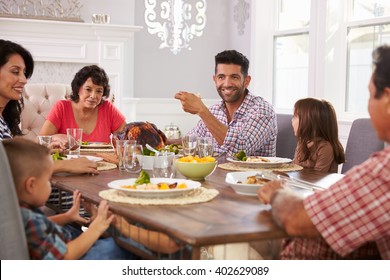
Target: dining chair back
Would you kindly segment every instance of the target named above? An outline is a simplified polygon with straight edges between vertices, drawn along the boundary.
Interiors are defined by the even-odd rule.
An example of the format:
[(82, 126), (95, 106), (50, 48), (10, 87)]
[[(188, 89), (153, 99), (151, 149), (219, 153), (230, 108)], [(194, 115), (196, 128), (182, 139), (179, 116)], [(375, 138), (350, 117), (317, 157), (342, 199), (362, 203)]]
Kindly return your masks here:
[(278, 131), (276, 145), (276, 157), (288, 158), (293, 159), (295, 153), (295, 149), (297, 144), (297, 139), (294, 133), (291, 122), (293, 116), (290, 114), (277, 114), (277, 125)]
[(0, 166), (2, 167), (0, 170), (0, 182), (2, 182), (0, 189), (0, 196), (2, 200), (0, 204), (0, 222), (1, 226), (0, 231), (0, 260), (24, 260), (29, 259), (29, 255), (27, 245), (20, 209), (19, 209), (17, 197), (13, 179), (6, 152), (1, 141), (0, 142)]
[(24, 108), (21, 114), (21, 125), (23, 136), (24, 137), (31, 140), (35, 140), (41, 129), (50, 110), (58, 100), (66, 99), (70, 95), (71, 91), (70, 85), (64, 84), (45, 83), (33, 84), (27, 84), (25, 85), (23, 93), (24, 104)]
[(341, 173), (345, 173), (353, 167), (360, 164), (369, 158), (369, 157), (373, 152), (381, 150), (385, 147), (385, 143), (377, 138), (376, 132), (372, 125), (370, 118), (361, 118), (353, 121), (349, 134), (346, 146), (345, 154), (346, 156), (346, 162), (342, 165)]

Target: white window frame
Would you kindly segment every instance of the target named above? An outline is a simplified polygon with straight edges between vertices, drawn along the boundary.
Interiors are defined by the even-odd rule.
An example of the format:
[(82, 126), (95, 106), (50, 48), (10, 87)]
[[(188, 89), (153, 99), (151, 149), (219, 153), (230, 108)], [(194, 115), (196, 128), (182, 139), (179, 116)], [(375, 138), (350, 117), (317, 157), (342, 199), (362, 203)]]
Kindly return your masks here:
[[(339, 120), (349, 121), (362, 117), (368, 117), (367, 111), (356, 114), (348, 113), (345, 109), (346, 105), (347, 49), (347, 28), (378, 24), (390, 23), (390, 17), (382, 17), (364, 20), (348, 21), (352, 16), (345, 11), (351, 12), (352, 0), (343, 1), (337, 0), (311, 0), (311, 17), (309, 29), (309, 63), (308, 96), (327, 99), (332, 103), (335, 108)], [(273, 104), (274, 42), (274, 36), (301, 33), (303, 29), (295, 29), (283, 31), (275, 31), (276, 21), (274, 17), (276, 6), (276, 0), (267, 0), (257, 1), (252, 2), (251, 55), (251, 73), (252, 77), (251, 90), (254, 94), (262, 96)], [(275, 108), (277, 113), (293, 113), (290, 110)], [(367, 76), (367, 86), (369, 81)]]

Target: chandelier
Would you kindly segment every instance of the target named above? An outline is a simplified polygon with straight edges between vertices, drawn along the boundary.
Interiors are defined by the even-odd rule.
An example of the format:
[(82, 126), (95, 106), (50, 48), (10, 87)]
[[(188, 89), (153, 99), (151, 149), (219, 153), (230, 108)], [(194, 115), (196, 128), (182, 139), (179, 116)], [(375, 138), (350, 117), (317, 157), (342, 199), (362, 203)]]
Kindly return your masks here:
[[(148, 32), (153, 35), (157, 35), (162, 42), (158, 48), (168, 48), (172, 53), (176, 55), (183, 49), (191, 50), (190, 42), (195, 36), (199, 37), (203, 35), (203, 30), (206, 25), (206, 13), (207, 5), (206, 0), (200, 0), (195, 2), (194, 9), (192, 5), (182, 0), (169, 0), (165, 1), (151, 0), (145, 0), (145, 22), (148, 28)], [(158, 8), (157, 6), (157, 2), (161, 2)]]

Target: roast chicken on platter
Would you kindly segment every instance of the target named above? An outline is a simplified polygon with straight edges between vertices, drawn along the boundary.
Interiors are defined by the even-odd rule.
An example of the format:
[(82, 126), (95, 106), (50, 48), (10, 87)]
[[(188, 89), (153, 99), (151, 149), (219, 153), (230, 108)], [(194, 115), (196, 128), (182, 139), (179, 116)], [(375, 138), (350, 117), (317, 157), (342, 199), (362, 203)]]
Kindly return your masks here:
[[(146, 143), (157, 149), (160, 149), (164, 147), (166, 142), (167, 138), (163, 132), (157, 128), (155, 124), (147, 122), (132, 122), (127, 124), (123, 131), (113, 136), (123, 140), (136, 140), (138, 145), (139, 143), (145, 147)], [(115, 143), (115, 141), (112, 142)]]

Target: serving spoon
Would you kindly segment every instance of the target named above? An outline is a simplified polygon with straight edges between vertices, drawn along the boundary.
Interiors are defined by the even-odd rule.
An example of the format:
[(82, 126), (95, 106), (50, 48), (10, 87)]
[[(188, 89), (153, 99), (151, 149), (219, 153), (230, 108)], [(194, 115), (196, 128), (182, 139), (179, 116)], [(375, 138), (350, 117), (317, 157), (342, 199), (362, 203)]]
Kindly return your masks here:
[(153, 151), (156, 155), (161, 154), (161, 152), (157, 150), (148, 144), (145, 145), (148, 150)]

